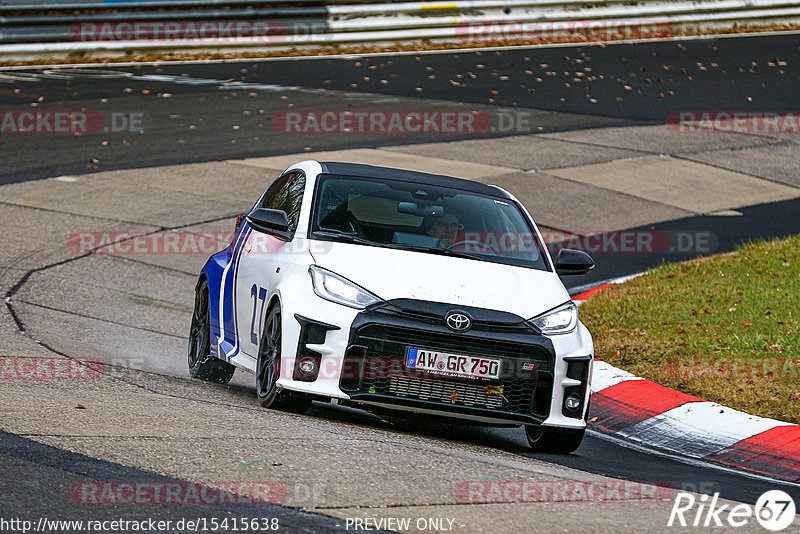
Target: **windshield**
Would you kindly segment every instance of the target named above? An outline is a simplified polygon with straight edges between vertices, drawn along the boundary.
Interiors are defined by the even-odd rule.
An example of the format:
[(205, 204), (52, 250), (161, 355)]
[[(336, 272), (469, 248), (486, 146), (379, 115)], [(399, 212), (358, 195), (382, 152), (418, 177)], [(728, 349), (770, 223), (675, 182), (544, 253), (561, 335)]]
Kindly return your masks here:
[(316, 200), (312, 217), (311, 238), (344, 241), (363, 245), (397, 248), (435, 254), (450, 255), (544, 270), (548, 270), (541, 243), (519, 207), (512, 201), (455, 189), (384, 179), (321, 175), (318, 181)]

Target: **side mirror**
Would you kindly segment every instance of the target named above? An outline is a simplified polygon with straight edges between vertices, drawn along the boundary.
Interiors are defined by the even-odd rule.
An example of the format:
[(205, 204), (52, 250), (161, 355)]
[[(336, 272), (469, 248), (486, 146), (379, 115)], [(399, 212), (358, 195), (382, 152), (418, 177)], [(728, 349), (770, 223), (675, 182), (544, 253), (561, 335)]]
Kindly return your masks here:
[(584, 252), (570, 249), (563, 249), (559, 251), (555, 264), (556, 273), (560, 276), (571, 275), (581, 275), (589, 273), (596, 265), (590, 255)]
[(246, 221), (256, 230), (262, 232), (286, 232), (289, 226), (287, 214), (281, 210), (261, 208), (256, 208), (246, 215)]

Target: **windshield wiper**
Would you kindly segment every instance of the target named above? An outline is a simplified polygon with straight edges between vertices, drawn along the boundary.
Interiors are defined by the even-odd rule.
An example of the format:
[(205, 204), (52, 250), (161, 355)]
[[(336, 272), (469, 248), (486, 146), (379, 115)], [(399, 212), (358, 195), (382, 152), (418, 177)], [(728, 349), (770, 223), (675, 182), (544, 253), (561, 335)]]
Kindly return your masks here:
[(311, 238), (320, 237), (326, 238), (334, 240), (352, 243), (362, 244), (381, 247), (386, 245), (348, 233), (332, 230), (317, 230), (312, 233)]
[(317, 230), (312, 233), (311, 238), (320, 237), (343, 242), (353, 243), (379, 247), (413, 251), (470, 259), (485, 260), (481, 255), (443, 248), (430, 247), (419, 245), (396, 243), (382, 243), (363, 238), (356, 235), (334, 230)]
[(485, 260), (481, 255), (444, 248), (429, 247), (421, 245), (405, 244), (394, 243), (385, 245), (392, 248), (436, 254), (470, 259)]

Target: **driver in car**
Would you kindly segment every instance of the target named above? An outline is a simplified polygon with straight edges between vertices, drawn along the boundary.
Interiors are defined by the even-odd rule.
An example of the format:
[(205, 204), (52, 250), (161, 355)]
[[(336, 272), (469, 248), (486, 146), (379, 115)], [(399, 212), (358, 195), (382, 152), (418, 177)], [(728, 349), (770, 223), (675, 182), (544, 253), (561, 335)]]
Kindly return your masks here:
[(444, 248), (448, 248), (454, 243), (457, 232), (463, 228), (459, 221), (458, 217), (452, 213), (447, 213), (437, 218), (435, 222), (432, 224), (427, 233), (428, 236), (439, 238), (439, 247)]

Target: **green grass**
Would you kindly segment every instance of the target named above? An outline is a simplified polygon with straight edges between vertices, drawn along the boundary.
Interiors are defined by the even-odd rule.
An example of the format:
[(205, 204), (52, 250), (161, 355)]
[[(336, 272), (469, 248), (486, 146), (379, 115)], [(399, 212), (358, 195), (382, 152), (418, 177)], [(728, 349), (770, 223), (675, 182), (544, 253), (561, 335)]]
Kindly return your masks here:
[(593, 334), (597, 356), (611, 364), (664, 385), (753, 414), (800, 424), (800, 236), (785, 239), (750, 243), (740, 247), (735, 254), (714, 256), (675, 264), (666, 264), (624, 284), (606, 289), (582, 305), (580, 311), (581, 319)]

